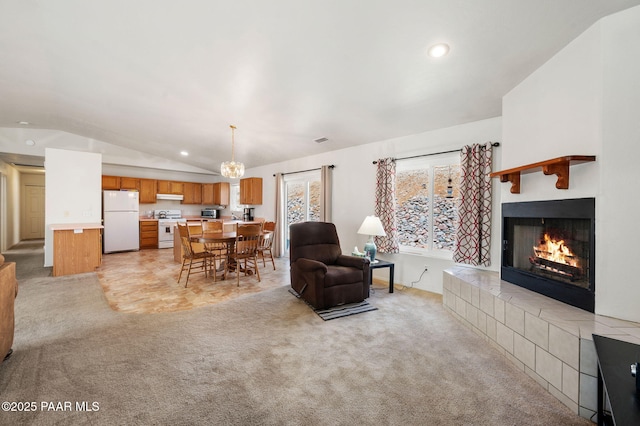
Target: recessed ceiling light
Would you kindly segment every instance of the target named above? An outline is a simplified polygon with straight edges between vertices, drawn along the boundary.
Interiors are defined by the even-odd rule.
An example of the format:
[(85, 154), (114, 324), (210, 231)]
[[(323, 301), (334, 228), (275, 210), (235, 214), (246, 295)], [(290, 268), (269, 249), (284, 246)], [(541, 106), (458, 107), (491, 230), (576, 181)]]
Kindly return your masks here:
[(434, 45), (430, 47), (428, 51), (428, 55), (432, 57), (437, 58), (444, 56), (449, 52), (449, 47), (447, 44), (443, 43), (439, 43)]
[(314, 139), (314, 142), (318, 143), (322, 143), (328, 141), (328, 138), (324, 137), (319, 137), (321, 138)]
[(183, 156), (187, 156), (190, 154), (186, 151), (182, 151), (179, 153)]
[(27, 121), (18, 121), (17, 124), (24, 125), (28, 125), (31, 123)]
[(30, 140), (26, 140), (25, 143), (26, 145), (30, 146), (34, 146), (35, 144), (35, 142), (33, 140), (29, 139)]

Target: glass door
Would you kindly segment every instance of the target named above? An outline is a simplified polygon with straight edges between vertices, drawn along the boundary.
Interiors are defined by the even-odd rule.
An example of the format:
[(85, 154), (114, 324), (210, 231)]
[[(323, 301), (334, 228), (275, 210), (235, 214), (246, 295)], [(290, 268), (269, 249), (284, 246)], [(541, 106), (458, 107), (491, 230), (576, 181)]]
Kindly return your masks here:
[(284, 179), (285, 183), (286, 217), (286, 225), (285, 229), (286, 235), (286, 245), (285, 250), (288, 254), (289, 244), (289, 225), (307, 221), (320, 221), (320, 198), (321, 180), (319, 171), (315, 171), (302, 174), (297, 174), (285, 175)]

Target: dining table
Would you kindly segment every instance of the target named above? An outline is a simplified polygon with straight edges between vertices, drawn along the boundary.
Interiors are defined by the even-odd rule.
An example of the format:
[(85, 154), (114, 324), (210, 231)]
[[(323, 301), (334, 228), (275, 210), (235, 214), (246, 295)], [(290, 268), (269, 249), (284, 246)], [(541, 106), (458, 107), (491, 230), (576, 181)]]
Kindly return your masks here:
[[(222, 260), (220, 269), (216, 270), (215, 263), (214, 261), (214, 266), (210, 272), (214, 274), (217, 274), (220, 270), (224, 272), (224, 268), (225, 262), (229, 262), (229, 253), (233, 253), (235, 249), (235, 244), (237, 233), (234, 231), (230, 232), (205, 232), (198, 234), (190, 234), (190, 238), (192, 242), (197, 242), (202, 244), (206, 247), (213, 245), (226, 245), (226, 259)], [(216, 275), (216, 280), (219, 277)]]
[[(235, 270), (235, 265), (231, 263), (234, 259), (230, 259), (229, 254), (233, 254), (235, 251), (235, 245), (237, 234), (234, 230), (230, 232), (204, 232), (200, 234), (191, 234), (190, 238), (192, 242), (197, 242), (202, 244), (206, 247), (212, 244), (222, 244), (226, 245), (226, 253), (227, 255), (223, 262), (229, 262), (229, 266), (231, 270)], [(224, 263), (222, 263), (220, 270), (224, 271)], [(265, 233), (261, 232), (261, 236)], [(217, 273), (214, 269), (213, 273)], [(247, 271), (250, 273), (253, 271)]]

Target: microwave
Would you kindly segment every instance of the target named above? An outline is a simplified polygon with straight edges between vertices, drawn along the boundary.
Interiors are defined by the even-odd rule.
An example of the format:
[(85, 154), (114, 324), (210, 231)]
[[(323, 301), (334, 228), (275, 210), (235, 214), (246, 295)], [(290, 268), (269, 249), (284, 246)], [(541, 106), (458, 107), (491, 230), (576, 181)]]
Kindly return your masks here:
[(217, 209), (204, 209), (202, 210), (201, 211), (201, 217), (205, 218), (209, 218), (218, 219), (219, 217), (219, 210)]

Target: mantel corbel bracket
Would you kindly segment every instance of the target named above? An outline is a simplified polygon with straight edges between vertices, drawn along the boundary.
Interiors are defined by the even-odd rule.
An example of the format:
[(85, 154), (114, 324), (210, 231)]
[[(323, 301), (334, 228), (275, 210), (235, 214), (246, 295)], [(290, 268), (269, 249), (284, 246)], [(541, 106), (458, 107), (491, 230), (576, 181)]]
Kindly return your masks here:
[(594, 156), (573, 155), (548, 160), (523, 166), (497, 172), (491, 173), (489, 177), (499, 177), (501, 182), (511, 182), (510, 192), (513, 194), (520, 194), (520, 182), (522, 173), (530, 173), (542, 169), (543, 174), (548, 175), (557, 175), (556, 189), (569, 189), (570, 166), (576, 164), (595, 161), (596, 157)]
[(511, 182), (511, 187), (510, 192), (514, 194), (516, 194), (520, 193), (520, 179), (521, 175), (520, 172), (512, 172), (514, 173), (505, 174), (500, 176), (500, 181), (504, 183), (507, 182)]
[(544, 175), (550, 175), (555, 174), (557, 177), (556, 185), (555, 185), (557, 189), (569, 189), (569, 161), (566, 162), (543, 166), (542, 169)]

